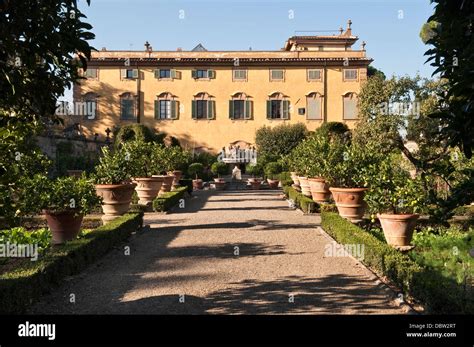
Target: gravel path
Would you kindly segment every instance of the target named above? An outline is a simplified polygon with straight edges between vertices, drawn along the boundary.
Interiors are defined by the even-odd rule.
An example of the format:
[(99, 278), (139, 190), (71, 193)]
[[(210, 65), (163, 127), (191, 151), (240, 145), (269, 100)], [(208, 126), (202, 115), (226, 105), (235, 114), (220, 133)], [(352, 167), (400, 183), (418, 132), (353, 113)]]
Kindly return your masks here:
[[(318, 313), (325, 314), (398, 314), (406, 311), (394, 304), (394, 293), (378, 281), (372, 274), (352, 257), (324, 257), (325, 246), (332, 241), (318, 227), (320, 221), (319, 216), (304, 216), (298, 211), (288, 209), (287, 204), (276, 191), (200, 191), (186, 201), (186, 207), (171, 214), (146, 214), (145, 221), (149, 227), (131, 237), (128, 243), (118, 247), (78, 276), (68, 278), (61, 287), (33, 307), (29, 313), (130, 314), (203, 314), (207, 313), (230, 314)], [(126, 246), (130, 246), (130, 255), (123, 254)], [(69, 303), (72, 293), (75, 297), (75, 303)]]

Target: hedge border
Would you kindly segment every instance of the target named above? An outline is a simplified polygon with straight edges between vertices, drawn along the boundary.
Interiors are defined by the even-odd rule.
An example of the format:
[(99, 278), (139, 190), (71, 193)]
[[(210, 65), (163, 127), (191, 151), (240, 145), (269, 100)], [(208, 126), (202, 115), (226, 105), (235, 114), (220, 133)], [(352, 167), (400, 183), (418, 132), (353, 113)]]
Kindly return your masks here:
[(103, 226), (99, 227), (87, 234), (82, 238), (68, 242), (63, 245), (53, 246), (49, 249), (35, 262), (26, 262), (21, 267), (0, 276), (0, 314), (23, 313), (33, 303), (60, 283), (65, 277), (76, 274), (107, 253), (112, 247), (128, 238), (131, 233), (142, 227), (143, 213), (129, 213), (114, 220)]
[(194, 180), (185, 178), (186, 179), (181, 179), (179, 182), (180, 185), (186, 187), (189, 194), (192, 194), (193, 192), (193, 181)]
[(474, 314), (474, 298), (469, 289), (465, 291), (454, 281), (443, 276), (435, 270), (422, 267), (405, 254), (401, 253), (369, 233), (336, 214), (331, 212), (321, 212), (321, 227), (338, 242), (342, 244), (364, 244), (364, 256), (363, 263), (376, 272), (386, 276), (401, 289), (404, 294), (413, 298), (424, 305), (427, 313), (448, 314)]
[(154, 212), (163, 212), (168, 211), (178, 203), (180, 199), (184, 198), (188, 188), (186, 186), (182, 187), (178, 187), (175, 191), (167, 192), (160, 196), (154, 199), (152, 204)]
[(319, 205), (310, 198), (302, 194), (297, 191), (292, 187), (288, 186), (284, 186), (283, 189), (285, 195), (290, 199), (294, 201), (296, 206), (302, 210), (305, 214), (309, 214), (317, 212), (319, 208)]

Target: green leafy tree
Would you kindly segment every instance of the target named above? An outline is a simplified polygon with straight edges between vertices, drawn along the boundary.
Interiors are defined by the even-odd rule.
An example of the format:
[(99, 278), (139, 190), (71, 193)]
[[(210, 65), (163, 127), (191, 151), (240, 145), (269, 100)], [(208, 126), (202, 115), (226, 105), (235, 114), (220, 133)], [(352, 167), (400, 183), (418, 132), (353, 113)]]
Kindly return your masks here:
[(471, 158), (474, 145), (474, 64), (473, 60), (474, 52), (473, 38), (474, 34), (473, 30), (474, 2), (462, 0), (431, 0), (435, 4), (433, 15), (429, 17), (420, 34), (427, 44), (433, 46), (424, 54), (429, 57), (427, 61), (435, 68), (433, 75), (437, 74), (448, 81), (447, 92), (439, 94), (439, 109), (431, 115), (439, 120), (441, 126), (439, 130), (440, 136), (444, 138), (450, 146), (460, 146), (467, 158)]

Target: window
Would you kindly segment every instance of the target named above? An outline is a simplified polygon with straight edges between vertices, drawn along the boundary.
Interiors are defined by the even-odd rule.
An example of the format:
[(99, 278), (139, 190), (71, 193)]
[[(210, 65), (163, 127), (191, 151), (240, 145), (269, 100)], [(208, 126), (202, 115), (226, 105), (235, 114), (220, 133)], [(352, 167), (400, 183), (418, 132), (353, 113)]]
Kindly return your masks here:
[(322, 98), (321, 94), (317, 93), (310, 93), (307, 97), (307, 119), (310, 120), (318, 120), (322, 119)]
[(273, 81), (283, 81), (284, 79), (284, 70), (278, 69), (279, 70), (271, 69), (270, 72), (270, 80)]
[(274, 93), (267, 102), (267, 119), (289, 119), (290, 109), (290, 104), (289, 100), (286, 100), (286, 97), (280, 93)]
[(125, 93), (121, 95), (121, 107), (120, 118), (123, 120), (131, 120), (135, 119), (135, 97), (130, 93)]
[(348, 120), (353, 120), (358, 118), (357, 109), (357, 95), (354, 93), (348, 93), (343, 96), (343, 119)]
[(88, 68), (84, 73), (84, 77), (92, 79), (96, 79), (98, 76), (98, 70), (95, 68)]
[(195, 70), (192, 70), (192, 78), (197, 79), (214, 79), (215, 77), (215, 70), (210, 70), (199, 69)]
[(84, 120), (93, 120), (97, 118), (98, 108), (97, 98), (97, 94), (90, 92), (83, 96), (83, 100), (85, 109), (83, 109), (83, 116)]
[(307, 72), (307, 80), (310, 81), (321, 81), (322, 79), (322, 71), (319, 69), (308, 69)]
[(211, 96), (206, 93), (199, 93), (192, 102), (192, 119), (215, 119), (215, 100), (210, 100)]
[(358, 77), (358, 70), (356, 69), (344, 69), (344, 81), (356, 81)]
[(233, 80), (236, 81), (246, 81), (247, 79), (247, 70), (241, 69), (240, 69), (233, 70)]
[(234, 120), (243, 119), (251, 119), (253, 116), (253, 102), (243, 93), (236, 93), (233, 97), (229, 102), (229, 118)]
[(174, 69), (156, 69), (154, 72), (154, 74), (155, 78), (160, 79), (180, 79), (181, 77), (181, 73), (178, 71)]
[(174, 100), (171, 100), (166, 99), (162, 100), (155, 100), (155, 119), (159, 120), (162, 119), (177, 119), (179, 110), (178, 101)]
[(121, 71), (121, 75), (122, 79), (136, 79), (139, 77), (138, 70), (139, 69), (122, 69)]

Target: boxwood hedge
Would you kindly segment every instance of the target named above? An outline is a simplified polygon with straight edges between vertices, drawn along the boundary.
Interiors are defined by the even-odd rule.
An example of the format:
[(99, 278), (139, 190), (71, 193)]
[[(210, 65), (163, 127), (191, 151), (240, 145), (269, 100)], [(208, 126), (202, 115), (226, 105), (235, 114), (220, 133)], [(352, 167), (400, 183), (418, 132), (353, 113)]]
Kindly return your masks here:
[(115, 245), (128, 238), (131, 233), (142, 227), (143, 219), (143, 213), (128, 213), (88, 233), (82, 238), (49, 248), (36, 262), (25, 262), (22, 266), (0, 276), (0, 314), (22, 313), (36, 300), (56, 286), (66, 277), (78, 273), (88, 265), (95, 261), (106, 253)]

